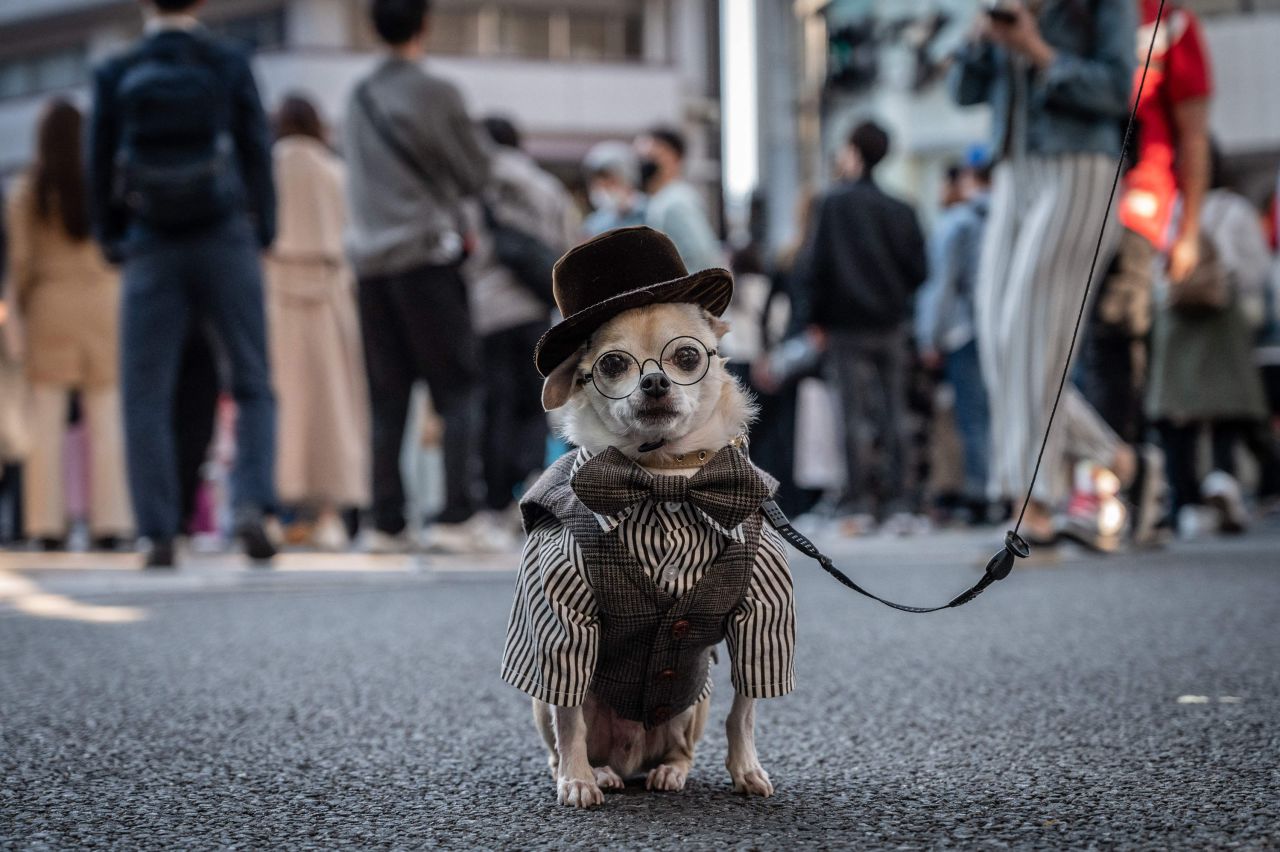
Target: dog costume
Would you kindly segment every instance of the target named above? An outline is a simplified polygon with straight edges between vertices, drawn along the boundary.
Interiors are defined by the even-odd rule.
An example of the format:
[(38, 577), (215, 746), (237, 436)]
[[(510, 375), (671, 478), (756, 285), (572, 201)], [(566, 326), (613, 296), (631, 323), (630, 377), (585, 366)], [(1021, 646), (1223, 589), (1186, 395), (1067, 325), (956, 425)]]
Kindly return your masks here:
[[(744, 697), (767, 698), (787, 694), (794, 686), (794, 604), (784, 541), (762, 519), (759, 506), (776, 489), (776, 481), (753, 466), (741, 450), (730, 445), (689, 463), (702, 468), (692, 477), (654, 474), (612, 447), (594, 457), (584, 449), (568, 453), (547, 470), (520, 503), (527, 539), (510, 619), (503, 662), (503, 680), (542, 701), (559, 706), (581, 705), (588, 689), (621, 717), (653, 728), (680, 714), (710, 693), (710, 662), (718, 642), (727, 641), (733, 686)], [(556, 299), (566, 319), (545, 334), (537, 349), (537, 366), (544, 376), (576, 352), (597, 328), (624, 310), (662, 302), (691, 302), (719, 315), (728, 305), (733, 283), (724, 269), (688, 274), (669, 238), (642, 226), (610, 232), (568, 253), (555, 270)]]

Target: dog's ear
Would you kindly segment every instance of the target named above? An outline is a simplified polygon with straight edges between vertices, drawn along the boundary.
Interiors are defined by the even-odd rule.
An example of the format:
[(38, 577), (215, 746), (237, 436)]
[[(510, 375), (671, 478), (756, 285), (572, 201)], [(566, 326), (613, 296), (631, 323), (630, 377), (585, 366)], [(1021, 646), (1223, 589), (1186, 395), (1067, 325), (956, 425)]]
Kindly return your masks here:
[(568, 358), (553, 370), (545, 379), (542, 394), (542, 403), (545, 411), (550, 411), (559, 408), (565, 404), (576, 389), (575, 376), (579, 359), (576, 352), (572, 357)]
[(721, 339), (729, 332), (730, 328), (729, 323), (722, 319), (714, 316), (708, 311), (704, 310), (704, 316), (717, 340)]

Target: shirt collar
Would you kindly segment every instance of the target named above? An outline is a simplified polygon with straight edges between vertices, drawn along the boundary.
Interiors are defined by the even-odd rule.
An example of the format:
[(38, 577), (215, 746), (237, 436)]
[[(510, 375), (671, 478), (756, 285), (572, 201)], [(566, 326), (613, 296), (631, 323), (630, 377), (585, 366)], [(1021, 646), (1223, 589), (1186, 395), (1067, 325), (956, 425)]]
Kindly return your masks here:
[[(723, 527), (696, 507), (693, 510), (702, 522), (718, 533), (736, 542), (745, 543), (745, 532), (742, 523), (731, 529)], [(603, 532), (611, 532), (636, 511), (637, 507), (633, 505), (614, 515), (603, 515), (592, 513)], [(594, 455), (585, 448), (580, 448), (570, 469), (570, 478)]]
[(160, 32), (173, 31), (190, 32), (201, 27), (200, 21), (195, 16), (184, 14), (155, 14), (147, 19), (145, 26), (146, 33), (151, 34)]

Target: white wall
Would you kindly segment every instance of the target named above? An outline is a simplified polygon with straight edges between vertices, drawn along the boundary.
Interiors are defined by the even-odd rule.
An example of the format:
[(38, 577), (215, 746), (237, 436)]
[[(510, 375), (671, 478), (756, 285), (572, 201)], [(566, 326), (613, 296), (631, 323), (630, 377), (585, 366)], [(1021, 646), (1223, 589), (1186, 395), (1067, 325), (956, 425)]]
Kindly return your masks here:
[[(678, 73), (670, 68), (649, 66), (480, 60), (441, 57), (430, 60), (430, 68), (458, 84), (473, 115), (497, 112), (508, 114), (529, 132), (597, 135), (634, 133), (655, 123), (677, 120), (683, 95)], [(288, 91), (300, 90), (319, 100), (330, 120), (339, 120), (354, 82), (378, 61), (374, 55), (293, 52), (261, 56), (255, 62), (265, 101), (272, 104)]]
[(1226, 154), (1280, 150), (1280, 58), (1280, 12), (1245, 16), (1212, 17), (1204, 21), (1204, 30), (1212, 60), (1215, 92), (1211, 113), (1211, 128)]

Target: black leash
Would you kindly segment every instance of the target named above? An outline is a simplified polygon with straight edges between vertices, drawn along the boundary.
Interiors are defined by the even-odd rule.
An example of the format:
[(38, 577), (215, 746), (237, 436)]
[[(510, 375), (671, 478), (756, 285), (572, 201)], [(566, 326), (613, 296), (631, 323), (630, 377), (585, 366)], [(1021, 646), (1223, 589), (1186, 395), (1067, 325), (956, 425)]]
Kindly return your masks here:
[(1026, 558), (1030, 552), (1029, 546), (1019, 534), (1042, 464), (1049, 437), (1069, 375), (1071, 362), (1083, 321), (1117, 188), (1123, 172), (1124, 154), (1128, 147), (1135, 124), (1137, 107), (1142, 95), (1166, 1), (1160, 1), (1139, 85), (1129, 116), (1102, 224), (1098, 237), (1072, 335), (1069, 349), (1033, 471), (1014, 528), (1006, 533), (1003, 548), (990, 559), (982, 577), (975, 585), (943, 605), (932, 607), (915, 607), (894, 603), (865, 590), (847, 576), (804, 535), (795, 529), (774, 501), (768, 500), (761, 507), (764, 516), (783, 538), (801, 552), (818, 562), (825, 571), (849, 589), (892, 608), (909, 613), (928, 613), (960, 606), (973, 600), (993, 583), (1009, 576), (1016, 558)]

